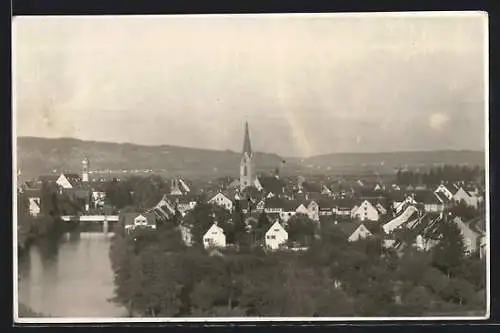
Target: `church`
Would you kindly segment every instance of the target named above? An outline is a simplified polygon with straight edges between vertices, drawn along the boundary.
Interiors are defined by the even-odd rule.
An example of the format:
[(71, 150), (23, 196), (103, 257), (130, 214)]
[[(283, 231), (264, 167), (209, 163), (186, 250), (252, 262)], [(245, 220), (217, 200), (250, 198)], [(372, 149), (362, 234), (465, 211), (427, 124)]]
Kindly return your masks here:
[(247, 188), (254, 185), (255, 179), (255, 166), (254, 157), (251, 146), (248, 124), (246, 121), (245, 126), (245, 132), (244, 136), (243, 149), (240, 164), (240, 192)]

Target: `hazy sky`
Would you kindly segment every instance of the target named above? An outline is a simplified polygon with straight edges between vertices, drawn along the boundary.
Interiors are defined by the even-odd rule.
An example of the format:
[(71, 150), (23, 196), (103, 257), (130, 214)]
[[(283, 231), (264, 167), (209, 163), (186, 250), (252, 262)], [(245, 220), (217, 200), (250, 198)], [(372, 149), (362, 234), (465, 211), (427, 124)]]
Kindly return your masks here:
[(241, 150), (245, 120), (249, 122), (253, 150), (303, 156), (340, 151), (375, 151), (449, 149), (484, 149), (485, 60), (486, 17), (480, 14), (442, 15), (401, 15), (393, 14), (362, 16), (321, 15), (143, 16), (99, 17), (16, 17), (13, 26), (14, 107), (17, 112), (17, 135), (52, 137), (70, 136), (88, 140), (178, 145), (205, 148)]

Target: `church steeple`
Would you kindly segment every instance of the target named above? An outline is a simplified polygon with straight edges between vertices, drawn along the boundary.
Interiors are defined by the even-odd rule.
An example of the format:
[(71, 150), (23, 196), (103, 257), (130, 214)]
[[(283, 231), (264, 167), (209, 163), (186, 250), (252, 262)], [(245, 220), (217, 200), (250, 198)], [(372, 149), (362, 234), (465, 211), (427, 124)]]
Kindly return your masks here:
[(247, 121), (245, 124), (245, 132), (244, 136), (243, 149), (240, 164), (240, 190), (243, 190), (248, 187), (253, 185), (255, 179), (254, 174), (254, 170), (253, 155), (251, 147), (248, 123)]
[(250, 138), (249, 133), (248, 122), (246, 122), (245, 125), (245, 130), (243, 148), (243, 154), (248, 153), (246, 154), (250, 157), (252, 156), (252, 152)]

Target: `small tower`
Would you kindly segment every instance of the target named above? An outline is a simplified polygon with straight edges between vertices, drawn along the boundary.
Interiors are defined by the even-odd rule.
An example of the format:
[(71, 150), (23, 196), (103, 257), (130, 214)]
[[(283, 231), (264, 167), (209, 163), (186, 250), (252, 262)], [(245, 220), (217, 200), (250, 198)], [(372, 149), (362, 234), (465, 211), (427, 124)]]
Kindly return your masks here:
[(82, 162), (82, 181), (86, 183), (87, 182), (89, 181), (89, 161), (87, 157), (85, 157)]
[(251, 147), (249, 132), (248, 125), (248, 121), (245, 124), (245, 130), (243, 148), (242, 155), (240, 163), (240, 190), (244, 191), (243, 190), (248, 187), (253, 185), (255, 179), (254, 170), (253, 153)]

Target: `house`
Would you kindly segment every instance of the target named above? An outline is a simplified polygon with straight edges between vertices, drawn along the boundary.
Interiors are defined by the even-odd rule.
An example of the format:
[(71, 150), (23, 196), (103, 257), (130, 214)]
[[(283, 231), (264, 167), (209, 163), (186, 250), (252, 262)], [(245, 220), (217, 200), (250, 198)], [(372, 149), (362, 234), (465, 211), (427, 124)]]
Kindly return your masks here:
[(273, 250), (276, 250), (286, 245), (288, 238), (288, 233), (277, 220), (268, 230), (265, 235), (265, 246)]
[(485, 258), (487, 249), (486, 225), (486, 221), (484, 217), (485, 216), (477, 218), (469, 223), (469, 228), (480, 236), (478, 241), (479, 245), (479, 252), (480, 258)]
[(375, 206), (381, 215), (386, 215), (387, 213), (387, 209), (379, 202), (378, 201), (375, 205)]
[(92, 198), (92, 202), (95, 208), (96, 207), (101, 207), (104, 205), (106, 196), (106, 192), (99, 189), (93, 189), (91, 194)]
[(197, 199), (193, 196), (184, 195), (182, 196), (178, 196), (172, 199), (174, 203), (177, 210), (184, 216), (190, 211), (195, 208), (197, 204)]
[(329, 196), (332, 196), (333, 194), (333, 193), (327, 186), (323, 184), (321, 188), (321, 194)]
[(156, 213), (157, 211), (160, 216), (162, 216), (162, 219), (168, 219), (173, 216), (174, 216), (176, 211), (175, 206), (175, 204), (165, 195), (163, 195), (163, 196), (153, 209)]
[(292, 200), (283, 200), (283, 209), (279, 214), (281, 220), (285, 222), (287, 222), (291, 217), (296, 215), (297, 213), (296, 211), (299, 205), (298, 201)]
[(318, 201), (319, 209), (319, 215), (322, 216), (332, 216), (334, 213), (335, 205), (333, 200), (323, 200), (325, 199)]
[(456, 217), (452, 220), (457, 226), (460, 230), (464, 240), (465, 249), (467, 256), (475, 252), (479, 252), (483, 244), (482, 243), (483, 234), (477, 230), (475, 230), (465, 223), (464, 223), (460, 217)]
[(347, 222), (342, 222), (344, 223), (340, 223), (336, 224), (336, 228), (337, 226), (346, 236), (349, 242), (353, 242), (362, 239), (366, 238), (372, 235), (372, 233), (366, 227), (362, 222), (357, 223)]
[(448, 200), (452, 200), (454, 195), (458, 191), (458, 187), (456, 185), (452, 185), (441, 184), (433, 191), (437, 193), (437, 192), (441, 193), (445, 196), (446, 196)]
[(397, 200), (398, 201), (394, 200), (393, 203), (393, 208), (396, 214), (399, 214), (405, 208), (407, 204), (413, 205), (417, 205), (417, 203), (413, 195), (405, 195), (401, 201)]
[(383, 229), (386, 234), (387, 234), (398, 228), (399, 228), (404, 224), (410, 221), (415, 218), (418, 218), (419, 213), (417, 208), (411, 204), (407, 204), (400, 214), (398, 214), (395, 218), (383, 225)]
[(472, 194), (466, 190), (465, 191), (464, 187), (459, 187), (459, 188), (452, 197), (454, 201), (459, 202), (465, 202), (466, 205), (472, 207), (477, 208), (478, 204), (478, 200), (479, 201), (477, 196)]
[(256, 205), (256, 211), (260, 212), (264, 211), (265, 207), (265, 202), (264, 200), (260, 200)]
[(193, 242), (191, 230), (191, 227), (184, 225), (181, 224), (179, 227), (179, 231), (180, 231), (183, 242), (188, 246), (192, 246)]
[(29, 214), (35, 217), (39, 215), (40, 214), (41, 208), (40, 197), (30, 197), (28, 198), (29, 202)]
[(209, 200), (208, 199), (208, 203), (217, 205), (229, 211), (232, 211), (233, 205), (233, 201), (227, 196), (221, 192), (219, 192)]
[(124, 226), (126, 231), (130, 231), (139, 228), (145, 228), (156, 229), (156, 217), (153, 212), (149, 211), (144, 213), (132, 212), (124, 213), (120, 214), (120, 219)]
[(307, 214), (309, 218), (313, 221), (319, 221), (319, 206), (317, 202), (313, 200), (312, 200), (308, 202), (307, 209)]
[(378, 221), (380, 218), (381, 213), (380, 212), (375, 205), (373, 205), (370, 201), (366, 200), (365, 200), (361, 202), (359, 206), (355, 206), (353, 210), (352, 211), (351, 216), (354, 220), (356, 218), (362, 221)]
[(35, 216), (35, 217), (39, 215), (41, 211), (41, 193), (40, 189), (36, 188), (29, 188), (24, 191), (25, 196), (28, 198), (29, 203), (28, 210), (30, 215)]
[(72, 189), (76, 187), (82, 183), (82, 181), (81, 177), (77, 174), (62, 173), (58, 178), (57, 177), (56, 183), (64, 189)]
[(203, 244), (205, 248), (225, 248), (226, 246), (226, 237), (222, 228), (218, 226), (216, 221), (208, 230), (204, 235), (203, 238)]
[(267, 213), (280, 213), (284, 211), (284, 200), (277, 197), (271, 197), (273, 198), (269, 198), (265, 199), (265, 206), (264, 211)]
[(353, 209), (356, 205), (356, 204), (355, 200), (348, 198), (342, 198), (340, 199), (336, 199), (334, 202), (335, 207), (334, 210), (334, 214), (338, 215), (339, 216), (345, 216), (350, 217)]
[(414, 194), (414, 198), (417, 203), (423, 205), (425, 212), (443, 212), (445, 205), (443, 201), (447, 199), (442, 193), (438, 193), (430, 191), (416, 191)]

